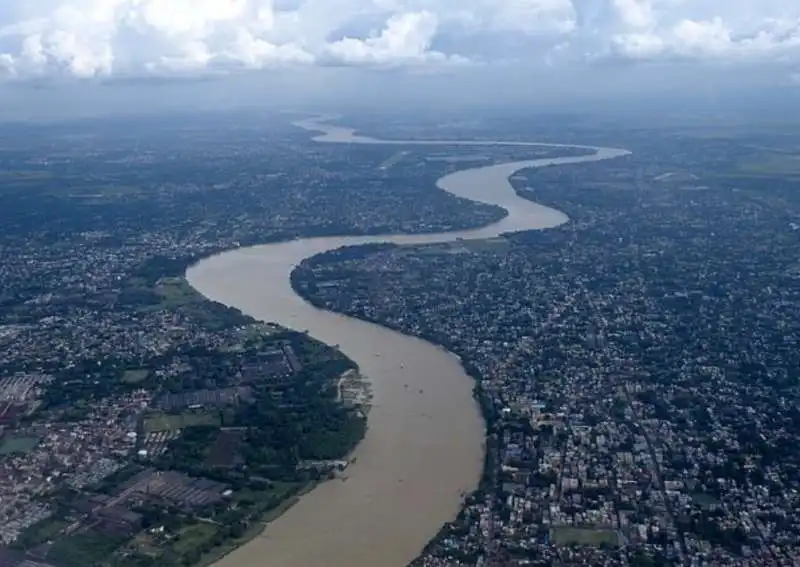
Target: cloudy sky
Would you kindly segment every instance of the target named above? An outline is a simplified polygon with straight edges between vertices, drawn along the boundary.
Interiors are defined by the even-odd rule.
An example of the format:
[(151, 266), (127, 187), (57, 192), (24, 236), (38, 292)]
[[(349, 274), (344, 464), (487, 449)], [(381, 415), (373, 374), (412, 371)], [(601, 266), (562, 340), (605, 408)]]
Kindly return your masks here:
[(514, 64), (555, 68), (572, 65), (640, 64), (668, 61), (696, 61), (725, 65), (765, 65), (785, 68), (788, 77), (798, 72), (794, 62), (800, 61), (800, 0), (1, 0), (0, 5), (0, 76), (12, 81), (58, 77), (97, 78), (189, 76), (292, 67), (345, 66), (425, 69)]

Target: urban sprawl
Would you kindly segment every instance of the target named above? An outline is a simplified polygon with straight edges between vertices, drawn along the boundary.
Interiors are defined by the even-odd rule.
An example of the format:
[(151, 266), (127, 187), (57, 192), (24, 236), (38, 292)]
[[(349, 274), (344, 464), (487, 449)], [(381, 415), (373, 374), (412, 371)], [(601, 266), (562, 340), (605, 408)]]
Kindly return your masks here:
[[(543, 119), (492, 122), (491, 131), (435, 132), (440, 137), (519, 139), (532, 130), (546, 137), (630, 147), (634, 155), (615, 161), (522, 171), (511, 179), (520, 196), (563, 210), (571, 220), (559, 228), (420, 247), (392, 245), (345, 249), (306, 260), (291, 276), (297, 292), (316, 304), (426, 338), (458, 354), (471, 376), (487, 423), (487, 455), (482, 483), (413, 564), (422, 567), (469, 565), (751, 566), (800, 564), (800, 456), (795, 449), (800, 427), (800, 175), (796, 162), (799, 138), (756, 133), (717, 137), (695, 132), (599, 126), (570, 127)], [(250, 318), (199, 296), (184, 279), (185, 269), (200, 258), (238, 246), (309, 236), (439, 231), (480, 226), (502, 218), (504, 211), (436, 191), (435, 180), (455, 169), (531, 157), (531, 151), (518, 148), (409, 148), (313, 144), (307, 134), (282, 123), (265, 132), (251, 116), (210, 117), (136, 121), (117, 124), (15, 125), (7, 129), (0, 200), (0, 567), (133, 567), (207, 564), (254, 536), (298, 495), (337, 473), (366, 428), (365, 396), (342, 396), (338, 385), (359, 370), (339, 352), (299, 332)], [(414, 137), (415, 125), (406, 121), (404, 136)]]

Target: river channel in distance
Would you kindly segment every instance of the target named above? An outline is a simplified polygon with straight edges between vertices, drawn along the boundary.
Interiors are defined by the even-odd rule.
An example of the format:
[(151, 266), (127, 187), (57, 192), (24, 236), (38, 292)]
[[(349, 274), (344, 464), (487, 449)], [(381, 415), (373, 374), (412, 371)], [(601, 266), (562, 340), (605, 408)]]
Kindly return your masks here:
[[(461, 197), (501, 206), (509, 212), (502, 221), (474, 230), (416, 235), (311, 238), (231, 250), (198, 262), (187, 271), (187, 282), (207, 298), (238, 309), (254, 318), (308, 333), (316, 339), (335, 346), (356, 363), (370, 382), (373, 396), (366, 436), (353, 453), (355, 460), (346, 471), (347, 480), (333, 480), (319, 485), (264, 530), (263, 534), (221, 559), (215, 567), (401, 567), (409, 564), (445, 523), (456, 518), (465, 494), (477, 488), (483, 464), (485, 427), (472, 391), (474, 384), (455, 356), (427, 342), (362, 321), (312, 307), (295, 294), (290, 285), (290, 273), (303, 259), (341, 246), (379, 242), (426, 244), (451, 241), (461, 238), (487, 238), (514, 231), (551, 228), (569, 220), (562, 212), (518, 197), (507, 178), (520, 169), (604, 160), (629, 154), (624, 150), (586, 146), (562, 145), (587, 149), (586, 156), (529, 160), (461, 170), (441, 178), (436, 186)], [(551, 147), (560, 145), (520, 142), (383, 140), (356, 135), (352, 129), (332, 125), (323, 117), (294, 122), (296, 126), (317, 133), (316, 142), (446, 146), (490, 146), (494, 145)]]

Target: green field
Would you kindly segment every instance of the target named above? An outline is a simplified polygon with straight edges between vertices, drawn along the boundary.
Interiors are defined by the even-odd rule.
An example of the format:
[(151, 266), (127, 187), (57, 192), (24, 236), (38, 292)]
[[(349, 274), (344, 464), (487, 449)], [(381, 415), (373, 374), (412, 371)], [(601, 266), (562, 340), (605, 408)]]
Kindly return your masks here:
[[(146, 563), (160, 566), (171, 565), (192, 565), (196, 567), (209, 567), (217, 563), (219, 559), (261, 534), (267, 524), (282, 514), (296, 502), (300, 495), (312, 489), (314, 484), (301, 485), (296, 483), (276, 482), (263, 490), (247, 489), (235, 492), (234, 498), (238, 505), (221, 514), (216, 514), (207, 519), (196, 518), (178, 527), (174, 537), (167, 539), (142, 532), (130, 541), (125, 551), (132, 557), (153, 559), (155, 563)], [(252, 514), (254, 518), (248, 529), (234, 537), (227, 528)], [(105, 562), (102, 567), (114, 567), (120, 565), (132, 567), (140, 564), (133, 561), (129, 563)]]
[(167, 277), (159, 280), (155, 287), (154, 291), (161, 297), (161, 302), (154, 309), (169, 309), (188, 305), (196, 303), (202, 303), (204, 300), (188, 283), (183, 277)]
[(796, 177), (800, 176), (800, 153), (796, 153), (789, 151), (777, 151), (763, 153), (750, 159), (745, 160), (739, 164), (738, 171), (730, 172), (733, 175), (756, 177)]
[(122, 377), (122, 381), (127, 384), (135, 384), (139, 383), (143, 381), (148, 377), (149, 371), (145, 369), (131, 369), (129, 370), (125, 370)]
[(167, 431), (171, 431), (199, 426), (220, 426), (220, 419), (218, 413), (198, 412), (186, 412), (188, 413), (176, 414), (155, 413), (147, 416), (144, 420), (144, 432), (149, 433)]
[(697, 492), (697, 493), (690, 494), (693, 502), (700, 507), (704, 508), (708, 508), (719, 505), (719, 501), (713, 495), (706, 493)]
[(551, 529), (551, 538), (553, 543), (557, 545), (585, 545), (596, 546), (602, 544), (619, 545), (619, 538), (616, 531), (608, 529), (581, 528), (570, 526), (556, 526)]
[(739, 167), (740, 172), (746, 174), (773, 176), (796, 176), (800, 175), (800, 154), (784, 153), (773, 152), (744, 162)]
[(253, 324), (253, 320), (245, 316), (238, 310), (225, 307), (220, 304), (208, 301), (193, 289), (183, 277), (163, 277), (151, 285), (144, 278), (134, 277), (127, 281), (125, 291), (131, 302), (141, 311), (150, 313), (164, 310), (180, 312), (192, 319), (198, 324), (210, 330), (222, 330), (246, 324)]
[(47, 542), (55, 540), (60, 533), (70, 524), (66, 521), (55, 517), (51, 517), (38, 522), (24, 530), (17, 540), (17, 545), (28, 549)]
[(258, 491), (250, 494), (251, 497), (262, 499), (277, 496), (285, 499), (276, 506), (266, 508), (258, 521), (254, 522), (244, 534), (240, 537), (229, 540), (224, 544), (203, 555), (196, 567), (209, 567), (215, 564), (223, 557), (234, 550), (261, 535), (268, 524), (278, 518), (295, 504), (301, 496), (311, 491), (317, 484), (309, 483), (302, 486), (292, 483), (275, 483), (272, 489), (265, 492)]
[(0, 440), (0, 455), (20, 454), (28, 453), (39, 444), (39, 438), (27, 437), (17, 437)]
[(233, 498), (234, 501), (242, 504), (246, 504), (256, 502), (267, 502), (271, 500), (282, 502), (303, 487), (297, 483), (274, 481), (270, 488), (262, 490), (243, 489), (235, 492)]
[(198, 523), (186, 527), (182, 529), (172, 543), (172, 548), (174, 552), (181, 556), (186, 555), (195, 550), (202, 548), (204, 544), (209, 543), (216, 534), (218, 530), (214, 524)]
[(202, 308), (206, 300), (192, 288), (183, 277), (163, 277), (153, 284), (149, 284), (145, 279), (138, 277), (133, 277), (126, 281), (126, 291), (132, 295), (141, 294), (145, 299), (141, 299), (141, 305), (137, 306), (143, 311), (149, 312), (182, 308)]
[(83, 532), (60, 538), (54, 544), (48, 553), (48, 559), (57, 559), (60, 566), (67, 567), (84, 567), (97, 564), (107, 559), (124, 543), (125, 539), (106, 536), (93, 532)]

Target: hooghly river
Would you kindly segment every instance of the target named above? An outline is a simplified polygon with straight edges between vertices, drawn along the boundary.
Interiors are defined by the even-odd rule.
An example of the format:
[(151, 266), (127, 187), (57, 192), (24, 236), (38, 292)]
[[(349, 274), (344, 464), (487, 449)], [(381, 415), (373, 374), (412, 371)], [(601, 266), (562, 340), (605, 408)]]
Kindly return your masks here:
[[(509, 212), (507, 218), (477, 230), (419, 235), (313, 238), (233, 250), (204, 260), (187, 270), (188, 282), (206, 297), (238, 309), (251, 316), (301, 331), (338, 348), (358, 365), (371, 384), (373, 396), (366, 437), (353, 453), (357, 460), (347, 469), (347, 480), (335, 480), (321, 484), (266, 528), (262, 535), (223, 558), (216, 567), (397, 567), (407, 565), (446, 522), (456, 518), (464, 493), (478, 487), (484, 452), (484, 423), (472, 395), (473, 381), (463, 370), (457, 358), (430, 343), (361, 321), (312, 307), (293, 293), (288, 275), (305, 258), (340, 246), (375, 242), (432, 243), (465, 238), (486, 238), (513, 231), (554, 227), (569, 220), (562, 212), (519, 198), (507, 178), (520, 169), (609, 159), (629, 154), (624, 150), (584, 146), (586, 156), (531, 160), (467, 169), (445, 176), (438, 181), (439, 188), (465, 198), (501, 206)], [(549, 147), (558, 145), (519, 142), (382, 140), (356, 135), (353, 130), (330, 125), (322, 118), (299, 121), (294, 125), (319, 134), (314, 141), (340, 143), (476, 146), (508, 145)]]

